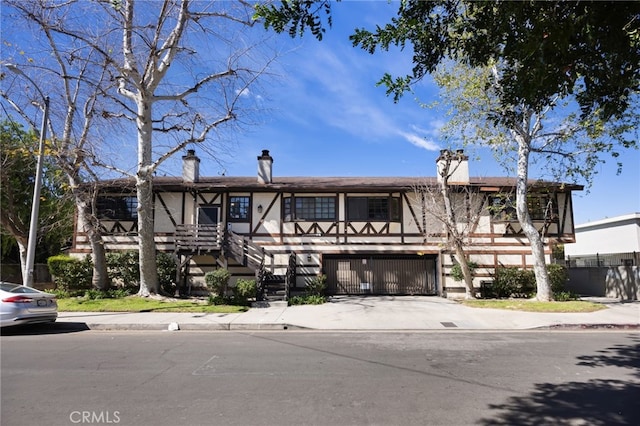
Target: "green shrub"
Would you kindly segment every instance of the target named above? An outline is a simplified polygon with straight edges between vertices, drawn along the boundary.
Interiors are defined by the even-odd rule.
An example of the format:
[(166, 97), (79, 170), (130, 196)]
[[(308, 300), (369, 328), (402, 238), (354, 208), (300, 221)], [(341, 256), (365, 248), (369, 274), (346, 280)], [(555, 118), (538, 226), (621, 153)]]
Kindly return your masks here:
[(255, 280), (239, 279), (236, 284), (233, 290), (236, 303), (241, 304), (246, 304), (250, 298), (256, 298), (257, 286)]
[(207, 272), (205, 275), (205, 282), (210, 291), (219, 296), (225, 296), (227, 293), (229, 280), (231, 276), (230, 272), (225, 269), (217, 269), (211, 272)]
[(94, 289), (90, 289), (85, 291), (83, 295), (84, 298), (89, 300), (110, 299), (114, 299), (123, 298), (128, 296), (132, 293), (128, 289), (124, 288), (117, 288), (115, 289), (102, 290)]
[[(452, 266), (451, 271), (451, 275), (454, 280), (458, 282), (463, 281), (464, 277), (462, 273), (462, 269), (459, 263), (456, 263)], [(478, 266), (476, 262), (470, 261), (468, 261), (468, 266), (470, 270), (471, 274), (472, 278), (473, 277)]]
[(106, 254), (106, 259), (109, 278), (111, 282), (119, 286), (134, 288), (139, 286), (139, 257), (137, 251), (130, 250), (128, 251), (110, 252)]
[(318, 275), (306, 284), (305, 291), (307, 295), (312, 296), (319, 296), (324, 297), (326, 294), (327, 285), (326, 282), (327, 278), (326, 275)]
[[(133, 290), (139, 286), (139, 251), (130, 250), (129, 251), (111, 252), (107, 253), (107, 265), (109, 277), (111, 281), (120, 287)], [(175, 294), (176, 287), (175, 280), (177, 268), (175, 260), (170, 254), (163, 252), (157, 252), (156, 256), (156, 260), (158, 279), (160, 287), (164, 293), (171, 295)]]
[(288, 304), (291, 305), (317, 305), (326, 303), (327, 300), (325, 296), (315, 295), (306, 295), (302, 296), (294, 296), (290, 298)]
[(102, 299), (109, 298), (107, 292), (101, 290), (95, 289), (89, 289), (84, 292), (84, 298), (90, 300), (98, 300)]
[(503, 298), (514, 297), (525, 298), (532, 297), (536, 290), (536, 283), (533, 271), (516, 268), (508, 268), (502, 267), (496, 269), (495, 277), (491, 288), (494, 295), (498, 298)]
[(565, 291), (565, 286), (568, 279), (568, 273), (567, 269), (563, 265), (555, 264), (547, 265), (547, 269), (551, 285), (551, 290), (555, 297), (556, 293), (560, 293)]
[(72, 297), (72, 293), (67, 290), (61, 289), (62, 288), (57, 288), (52, 290), (48, 290), (48, 292), (54, 294), (58, 299), (62, 299)]
[(577, 300), (580, 298), (575, 293), (568, 291), (560, 291), (558, 292), (554, 292), (553, 297), (555, 301), (568, 301)]
[(93, 269), (91, 258), (87, 255), (84, 259), (79, 259), (68, 256), (60, 255), (58, 256), (53, 256), (47, 259), (48, 269), (52, 276), (57, 289), (64, 291), (88, 289), (91, 288)]
[(65, 265), (71, 261), (78, 260), (65, 255), (55, 255), (57, 256), (52, 256), (47, 259), (47, 263), (49, 272), (54, 278), (63, 276), (65, 271)]
[(177, 286), (175, 282), (177, 270), (177, 266), (175, 258), (170, 254), (158, 251), (156, 261), (158, 268), (158, 278), (160, 286), (163, 292), (169, 295), (174, 295), (176, 291)]
[(224, 305), (229, 304), (229, 298), (215, 294), (211, 293), (208, 297), (208, 303), (211, 305)]

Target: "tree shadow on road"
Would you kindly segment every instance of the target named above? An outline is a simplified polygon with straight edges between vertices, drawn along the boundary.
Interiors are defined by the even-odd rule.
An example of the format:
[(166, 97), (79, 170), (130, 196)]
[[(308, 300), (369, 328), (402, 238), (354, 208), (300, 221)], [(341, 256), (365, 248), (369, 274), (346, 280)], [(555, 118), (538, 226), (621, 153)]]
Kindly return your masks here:
[[(595, 379), (584, 382), (572, 382), (557, 384), (547, 383), (537, 384), (531, 394), (524, 396), (510, 397), (505, 403), (489, 405), (489, 409), (496, 410), (496, 414), (490, 419), (482, 419), (478, 424), (487, 425), (540, 425), (544, 424), (563, 425), (589, 425), (593, 426), (618, 425), (640, 425), (640, 408), (638, 404), (638, 395), (640, 395), (640, 383), (633, 381)], [(578, 356), (578, 365), (593, 367), (616, 367), (632, 369), (632, 376), (640, 377), (640, 337), (633, 336), (629, 345), (619, 345), (600, 351), (595, 355)]]

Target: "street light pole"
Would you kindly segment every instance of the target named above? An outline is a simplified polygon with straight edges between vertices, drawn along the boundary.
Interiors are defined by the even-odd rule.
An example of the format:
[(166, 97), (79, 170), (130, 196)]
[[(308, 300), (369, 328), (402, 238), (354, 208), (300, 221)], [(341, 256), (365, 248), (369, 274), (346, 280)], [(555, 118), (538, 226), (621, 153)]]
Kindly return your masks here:
[(24, 286), (33, 287), (34, 277), (35, 249), (36, 249), (40, 198), (42, 183), (44, 152), (44, 142), (46, 135), (46, 126), (48, 118), (49, 108), (49, 96), (44, 97), (44, 110), (39, 143), (39, 151), (38, 155), (33, 198), (31, 215), (28, 242), (28, 247), (26, 263), (26, 274), (24, 280)]
[(34, 272), (35, 256), (37, 237), (40, 199), (42, 184), (44, 153), (44, 142), (46, 138), (46, 128), (48, 120), (49, 108), (49, 97), (44, 95), (35, 82), (16, 66), (12, 64), (5, 64), (11, 71), (24, 77), (30, 81), (44, 100), (43, 116), (40, 134), (35, 180), (28, 240), (28, 245), (25, 269), (23, 272), (23, 284), (28, 287), (33, 287), (34, 279)]

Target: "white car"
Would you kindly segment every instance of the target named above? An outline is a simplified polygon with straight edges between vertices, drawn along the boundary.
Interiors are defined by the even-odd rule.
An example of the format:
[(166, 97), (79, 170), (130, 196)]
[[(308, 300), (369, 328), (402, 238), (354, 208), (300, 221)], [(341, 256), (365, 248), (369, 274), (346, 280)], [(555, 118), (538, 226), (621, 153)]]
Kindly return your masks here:
[(55, 322), (58, 316), (56, 295), (40, 291), (36, 289), (17, 284), (4, 282), (0, 282), (0, 327), (23, 324), (50, 322)]

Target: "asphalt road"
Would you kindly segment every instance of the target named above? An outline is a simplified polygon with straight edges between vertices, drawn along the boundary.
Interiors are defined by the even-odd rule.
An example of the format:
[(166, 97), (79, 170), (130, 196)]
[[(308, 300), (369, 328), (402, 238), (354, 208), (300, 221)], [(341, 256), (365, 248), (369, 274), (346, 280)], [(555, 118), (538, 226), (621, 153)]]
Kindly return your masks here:
[(59, 328), (5, 332), (1, 339), (1, 425), (14, 426), (97, 424), (143, 425), (488, 425), (640, 425), (640, 334), (609, 331), (468, 333), (455, 331), (407, 333), (391, 332), (167, 332), (115, 332), (81, 331)]

